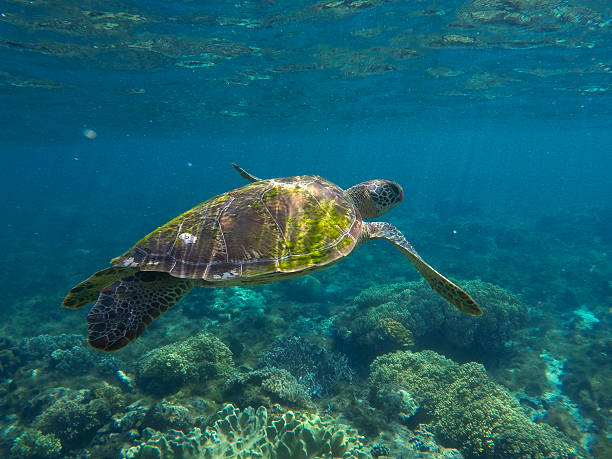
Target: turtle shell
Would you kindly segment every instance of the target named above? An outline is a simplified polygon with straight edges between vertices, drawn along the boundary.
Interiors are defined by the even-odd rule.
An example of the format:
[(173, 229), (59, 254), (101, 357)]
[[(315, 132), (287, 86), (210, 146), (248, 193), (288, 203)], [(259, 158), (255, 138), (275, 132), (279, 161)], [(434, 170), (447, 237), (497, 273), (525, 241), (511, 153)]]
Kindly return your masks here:
[(256, 181), (250, 184), (215, 197), (196, 206), (146, 236), (127, 252), (112, 261), (116, 266), (135, 267), (144, 270), (167, 272), (174, 276), (230, 285), (265, 283), (307, 271), (320, 269), (334, 263), (349, 254), (358, 242), (361, 232), (362, 220), (358, 210), (346, 197), (342, 189), (319, 176), (309, 175)]

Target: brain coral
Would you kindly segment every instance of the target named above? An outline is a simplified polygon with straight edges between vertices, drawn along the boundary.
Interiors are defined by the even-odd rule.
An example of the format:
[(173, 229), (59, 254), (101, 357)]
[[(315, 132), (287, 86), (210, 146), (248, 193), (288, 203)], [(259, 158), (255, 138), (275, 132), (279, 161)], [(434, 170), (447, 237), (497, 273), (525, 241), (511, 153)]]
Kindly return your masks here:
[(139, 387), (148, 392), (163, 395), (175, 392), (188, 383), (196, 383), (219, 377), (224, 378), (232, 374), (234, 370), (232, 353), (226, 345), (214, 336), (205, 333), (201, 333), (193, 337), (155, 349), (145, 354), (138, 360), (136, 381)]
[(404, 389), (413, 396), (431, 419), (428, 428), (447, 446), (457, 447), (468, 457), (515, 458), (569, 458), (578, 456), (577, 446), (562, 434), (547, 424), (536, 424), (523, 412), (518, 402), (503, 388), (489, 379), (483, 366), (477, 363), (458, 364), (432, 351), (418, 352), (400, 351), (375, 358), (371, 366), (370, 382), (372, 391)]

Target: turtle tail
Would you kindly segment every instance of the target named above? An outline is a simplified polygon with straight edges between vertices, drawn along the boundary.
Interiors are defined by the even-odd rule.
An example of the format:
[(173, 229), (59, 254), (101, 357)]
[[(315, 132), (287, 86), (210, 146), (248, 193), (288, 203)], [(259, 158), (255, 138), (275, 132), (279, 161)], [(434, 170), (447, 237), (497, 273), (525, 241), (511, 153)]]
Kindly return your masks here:
[(89, 335), (89, 343), (92, 347), (105, 351), (113, 351), (121, 348), (142, 334), (146, 328), (152, 321), (179, 301), (193, 288), (194, 284), (192, 280), (173, 277), (165, 272), (138, 271), (134, 274), (116, 281), (101, 290), (97, 301), (91, 310), (87, 318)]
[(137, 269), (118, 267), (113, 266), (97, 272), (84, 281), (72, 288), (65, 297), (62, 303), (63, 307), (74, 309), (79, 308), (93, 302), (97, 299), (100, 292), (103, 288), (116, 281), (122, 278), (130, 275), (137, 271)]

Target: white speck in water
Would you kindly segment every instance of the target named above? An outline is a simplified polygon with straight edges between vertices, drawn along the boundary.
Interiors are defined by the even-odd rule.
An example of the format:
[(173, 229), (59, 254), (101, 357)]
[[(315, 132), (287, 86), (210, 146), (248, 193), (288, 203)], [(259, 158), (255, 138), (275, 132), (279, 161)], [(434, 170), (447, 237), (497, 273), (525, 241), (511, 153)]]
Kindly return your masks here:
[(87, 138), (92, 140), (96, 138), (97, 137), (97, 133), (95, 130), (87, 128), (83, 130), (83, 135)]
[(193, 163), (188, 161), (187, 164), (186, 162), (187, 167), (192, 167), (193, 165)]

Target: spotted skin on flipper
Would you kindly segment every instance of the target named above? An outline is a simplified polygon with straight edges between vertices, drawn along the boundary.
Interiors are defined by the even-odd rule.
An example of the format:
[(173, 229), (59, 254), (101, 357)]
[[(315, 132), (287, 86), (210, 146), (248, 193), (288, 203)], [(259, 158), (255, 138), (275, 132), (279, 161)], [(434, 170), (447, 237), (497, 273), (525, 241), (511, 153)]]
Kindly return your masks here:
[(393, 243), (415, 267), (421, 274), (432, 288), (456, 308), (465, 313), (476, 316), (482, 315), (482, 311), (475, 301), (466, 292), (439, 273), (428, 264), (421, 258), (399, 230), (391, 224), (384, 222), (368, 222), (364, 230), (369, 239), (384, 239)]
[(119, 349), (142, 334), (146, 328), (152, 321), (179, 301), (195, 286), (193, 280), (177, 278), (162, 272), (149, 272), (143, 271), (119, 280), (101, 290), (97, 301), (91, 310), (87, 318), (89, 334), (89, 343), (92, 347), (105, 351), (111, 351)]
[(97, 272), (84, 281), (80, 283), (71, 289), (62, 302), (63, 307), (74, 309), (79, 308), (93, 302), (97, 299), (100, 292), (103, 288), (122, 278), (130, 275), (137, 271), (137, 269), (118, 267), (110, 267)]

